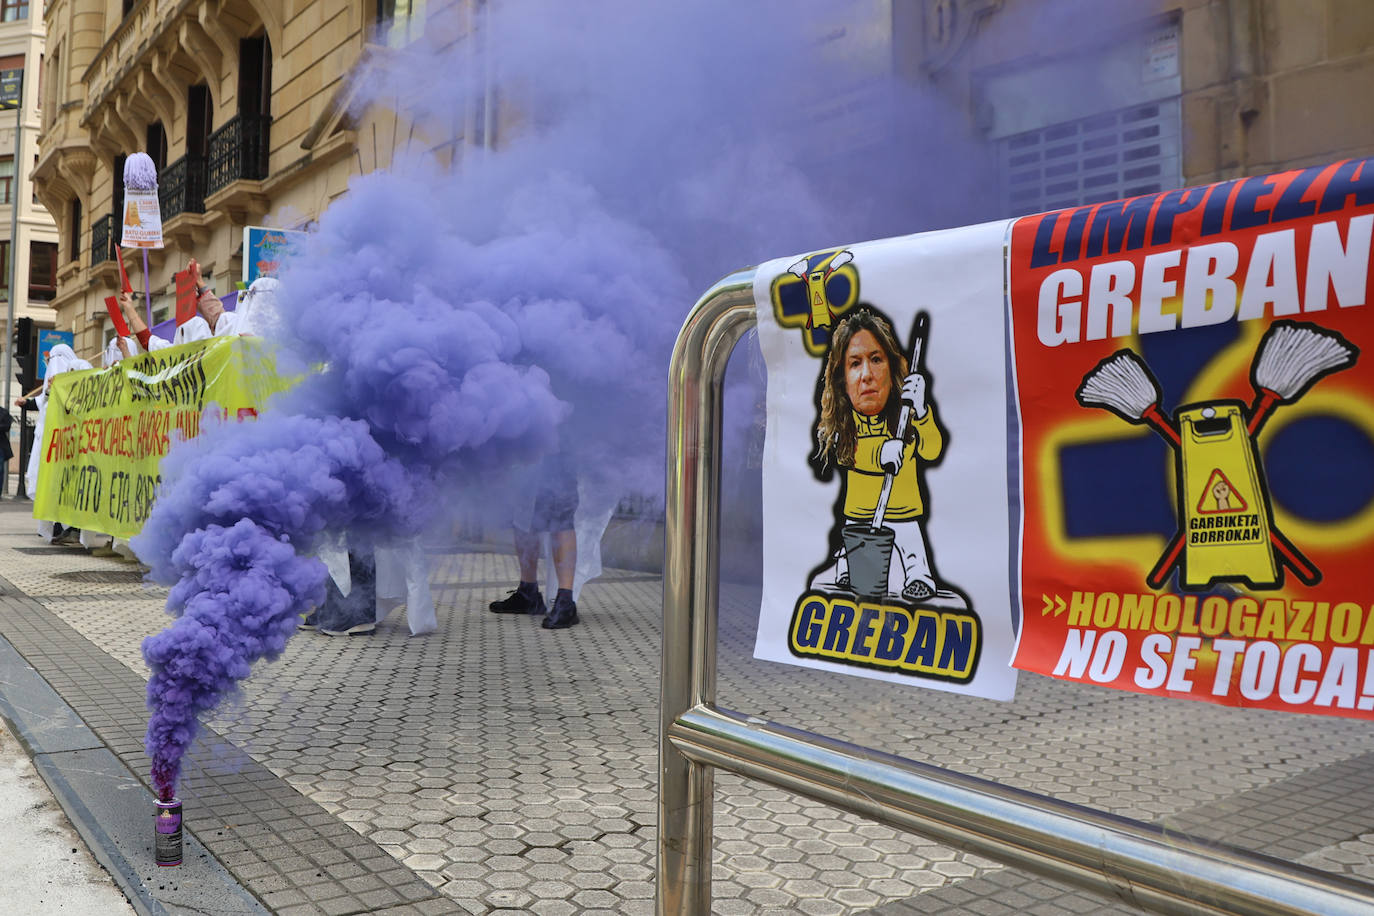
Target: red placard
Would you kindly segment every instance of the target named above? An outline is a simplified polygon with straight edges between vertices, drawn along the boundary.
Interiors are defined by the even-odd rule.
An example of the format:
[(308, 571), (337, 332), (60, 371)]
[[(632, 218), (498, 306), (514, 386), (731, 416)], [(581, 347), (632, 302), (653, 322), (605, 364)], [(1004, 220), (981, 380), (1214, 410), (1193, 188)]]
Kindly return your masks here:
[(122, 286), (122, 290), (127, 293), (132, 293), (132, 287), (122, 260), (122, 254), (117, 250), (115, 258), (119, 268)]
[(120, 337), (126, 337), (130, 336), (129, 329), (117, 299), (114, 295), (105, 297), (105, 304), (108, 311), (117, 334)]
[(179, 327), (197, 315), (196, 305), (197, 299), (196, 287), (188, 269), (175, 273), (176, 295), (176, 326)]
[(1018, 567), (1023, 619), (1015, 667), (1085, 683), (1232, 705), (1374, 719), (1374, 594), (1368, 574), (1374, 539), (1374, 393), (1374, 160), (1365, 159), (1025, 217), (1013, 227), (1009, 258), (1022, 475), (1022, 539)]

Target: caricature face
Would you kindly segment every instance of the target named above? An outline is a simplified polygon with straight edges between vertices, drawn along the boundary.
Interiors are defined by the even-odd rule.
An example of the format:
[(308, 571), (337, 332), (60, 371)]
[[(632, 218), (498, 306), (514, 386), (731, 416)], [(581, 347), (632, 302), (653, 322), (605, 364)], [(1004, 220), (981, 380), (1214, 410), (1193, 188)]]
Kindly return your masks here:
[(1212, 489), (1213, 495), (1219, 502), (1227, 500), (1230, 494), (1230, 488), (1226, 481), (1222, 480), (1217, 480)]
[(883, 410), (891, 393), (891, 372), (888, 356), (874, 335), (865, 329), (855, 334), (850, 340), (845, 357), (845, 370), (846, 392), (852, 405), (856, 411), (865, 416), (875, 416)]

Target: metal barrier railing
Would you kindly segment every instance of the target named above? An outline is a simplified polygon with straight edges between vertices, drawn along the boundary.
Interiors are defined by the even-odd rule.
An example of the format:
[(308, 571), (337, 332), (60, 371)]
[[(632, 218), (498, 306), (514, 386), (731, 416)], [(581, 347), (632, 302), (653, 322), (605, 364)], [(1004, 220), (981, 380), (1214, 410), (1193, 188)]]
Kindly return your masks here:
[(1368, 885), (1256, 853), (1171, 832), (1162, 828), (717, 708), (715, 702), (723, 381), (730, 352), (755, 321), (752, 268), (723, 279), (699, 301), (680, 333), (670, 365), (660, 740), (660, 785), (657, 864), (657, 913), (703, 915), (711, 910), (713, 768), (721, 768), (947, 844), (1157, 912), (1260, 914), (1367, 914), (1374, 911), (1374, 896)]

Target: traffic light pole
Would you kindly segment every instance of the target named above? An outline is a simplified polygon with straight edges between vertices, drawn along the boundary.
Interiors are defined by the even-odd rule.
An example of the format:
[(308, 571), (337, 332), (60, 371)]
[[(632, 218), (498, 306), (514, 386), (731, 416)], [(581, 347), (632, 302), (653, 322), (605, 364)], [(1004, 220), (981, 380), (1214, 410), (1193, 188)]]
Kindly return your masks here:
[[(14, 354), (16, 271), (18, 244), (18, 232), (19, 186), (25, 160), (22, 154), (24, 78), (21, 72), (19, 84), (19, 98), (14, 109), (16, 118), (15, 134), (14, 177), (11, 189), (11, 218), (8, 273), (8, 290), (6, 310), (6, 326), (8, 341), (5, 351), (4, 370), (4, 410), (10, 410), (12, 402), (12, 380), (14, 376)], [(8, 461), (0, 464), (0, 497), (8, 492)], [(20, 442), (22, 450), (25, 413), (20, 413)]]

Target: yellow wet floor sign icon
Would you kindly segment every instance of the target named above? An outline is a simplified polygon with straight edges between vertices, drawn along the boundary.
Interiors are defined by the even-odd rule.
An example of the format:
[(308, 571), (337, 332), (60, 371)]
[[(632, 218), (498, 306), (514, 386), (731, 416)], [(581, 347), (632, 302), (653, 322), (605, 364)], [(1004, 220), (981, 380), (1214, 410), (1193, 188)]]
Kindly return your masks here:
[(1257, 588), (1277, 585), (1279, 571), (1269, 537), (1270, 525), (1253, 444), (1246, 430), (1246, 423), (1241, 404), (1225, 402), (1186, 408), (1179, 411), (1181, 504), (1185, 507), (1186, 536), (1183, 569), (1185, 587), (1202, 588), (1215, 581), (1242, 580)]

